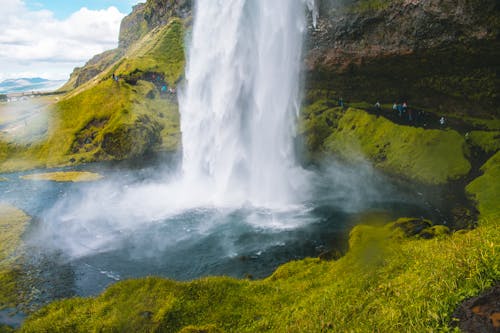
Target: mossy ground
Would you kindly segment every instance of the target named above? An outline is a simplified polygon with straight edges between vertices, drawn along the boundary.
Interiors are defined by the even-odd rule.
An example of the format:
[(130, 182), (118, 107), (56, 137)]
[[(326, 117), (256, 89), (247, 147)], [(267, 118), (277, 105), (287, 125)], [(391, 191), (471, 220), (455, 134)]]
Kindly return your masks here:
[(25, 230), (30, 219), (25, 213), (7, 204), (0, 203), (0, 292), (0, 309), (14, 305), (17, 303), (18, 290), (17, 279), (19, 275), (19, 269), (17, 262), (20, 256), (22, 243), (21, 237)]
[(479, 210), (482, 212), (486, 212), (492, 221), (500, 221), (500, 150), (482, 166), (481, 170), (484, 174), (469, 184), (466, 188), (467, 192), (477, 201)]
[(312, 158), (332, 153), (352, 162), (363, 159), (367, 159), (373, 162), (375, 166), (390, 173), (423, 183), (434, 184), (441, 184), (467, 175), (472, 167), (466, 157), (467, 151), (464, 138), (458, 133), (452, 130), (427, 130), (410, 126), (397, 125), (383, 117), (378, 117), (361, 110), (350, 108), (346, 110), (334, 106), (329, 102), (322, 100), (312, 104), (305, 108), (302, 117), (300, 129), (305, 138), (305, 142), (308, 151), (312, 152)]
[(473, 146), (479, 147), (482, 150), (487, 153), (494, 153), (500, 150), (500, 131), (471, 131), (468, 135), (467, 139), (469, 140), (469, 143)]
[(68, 182), (88, 182), (95, 181), (99, 180), (103, 178), (103, 176), (99, 174), (90, 172), (83, 172), (69, 171), (67, 172), (38, 173), (21, 176), (21, 178), (26, 180), (43, 181)]

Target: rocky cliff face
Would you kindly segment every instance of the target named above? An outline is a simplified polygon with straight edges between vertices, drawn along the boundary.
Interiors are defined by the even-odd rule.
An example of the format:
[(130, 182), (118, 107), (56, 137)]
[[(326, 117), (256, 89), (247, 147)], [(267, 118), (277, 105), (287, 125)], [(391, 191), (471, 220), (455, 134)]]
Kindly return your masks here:
[[(342, 97), (346, 100), (374, 103), (378, 100), (383, 103), (407, 100), (413, 105), (441, 114), (469, 115), (483, 117), (498, 117), (500, 113), (500, 84), (498, 78), (500, 63), (500, 3), (496, 0), (318, 0), (319, 16), (317, 29), (310, 28), (304, 66), (308, 88), (325, 91), (331, 96)], [(119, 41), (119, 48), (97, 56), (82, 68), (76, 69), (65, 89), (76, 87), (90, 80), (123, 55), (126, 50), (152, 30), (168, 23), (172, 17), (188, 18), (191, 14), (194, 0), (149, 0), (145, 3), (135, 6), (132, 13), (122, 20)]]
[(191, 14), (192, 0), (149, 0), (134, 6), (132, 12), (122, 20), (120, 28), (119, 41), (119, 46), (117, 49), (106, 51), (95, 56), (82, 67), (75, 68), (68, 82), (60, 90), (70, 90), (78, 87), (91, 80), (101, 73), (111, 65), (121, 59), (126, 53), (129, 48), (154, 29), (164, 26), (169, 23), (172, 18), (176, 17), (184, 19), (188, 18)]
[(376, 99), (388, 103), (398, 100), (407, 99), (420, 106), (443, 112), (465, 113), (486, 116), (499, 114), (499, 85), (498, 76), (500, 53), (499, 31), (500, 23), (500, 3), (495, 0), (394, 0), (390, 1), (362, 0), (338, 1), (318, 0), (319, 16), (317, 28), (309, 31), (309, 45), (305, 61), (308, 82), (311, 87), (325, 89), (345, 99), (365, 101), (375, 103)]
[(120, 27), (119, 48), (126, 48), (141, 38), (148, 32), (157, 27), (166, 25), (172, 17), (186, 18), (191, 15), (192, 0), (149, 0), (145, 3), (139, 4), (133, 7), (132, 13), (123, 19)]

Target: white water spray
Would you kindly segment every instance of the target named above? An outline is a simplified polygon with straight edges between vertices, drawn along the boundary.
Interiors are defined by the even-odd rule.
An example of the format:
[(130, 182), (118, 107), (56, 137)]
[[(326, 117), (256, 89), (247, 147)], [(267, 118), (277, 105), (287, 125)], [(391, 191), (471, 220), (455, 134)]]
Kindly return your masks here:
[(299, 76), (303, 36), (306, 28), (304, 0), (227, 0), (223, 1), (199, 0), (196, 7), (192, 42), (186, 74), (187, 86), (180, 98), (181, 126), (183, 141), (183, 169), (185, 180), (196, 194), (207, 196), (203, 189), (208, 189), (210, 200), (217, 205), (249, 203), (254, 206), (277, 207), (296, 203), (297, 193), (305, 190), (304, 171), (296, 166), (293, 143), (294, 128), (299, 108)]

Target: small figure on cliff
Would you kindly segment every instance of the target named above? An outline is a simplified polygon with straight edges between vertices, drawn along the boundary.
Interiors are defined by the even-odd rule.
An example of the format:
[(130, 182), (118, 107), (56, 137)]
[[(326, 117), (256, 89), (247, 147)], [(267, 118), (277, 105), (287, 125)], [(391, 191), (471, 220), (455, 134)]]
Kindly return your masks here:
[(392, 108), (393, 111), (397, 111), (398, 110), (397, 105), (396, 101), (395, 103), (394, 101)]
[(399, 115), (399, 117), (402, 117), (403, 109), (402, 105), (401, 104), (397, 104), (397, 108)]
[(344, 107), (344, 103), (342, 97), (340, 97), (338, 101), (338, 106), (343, 107)]
[(381, 105), (379, 101), (378, 100), (375, 104), (375, 109), (376, 107), (377, 111), (380, 111), (381, 107)]
[(402, 106), (404, 114), (406, 111), (407, 113), (408, 107), (408, 105), (406, 101), (405, 101)]
[(442, 116), (439, 121), (439, 122), (442, 128), (443, 126), (444, 128), (445, 123), (445, 119), (444, 116)]

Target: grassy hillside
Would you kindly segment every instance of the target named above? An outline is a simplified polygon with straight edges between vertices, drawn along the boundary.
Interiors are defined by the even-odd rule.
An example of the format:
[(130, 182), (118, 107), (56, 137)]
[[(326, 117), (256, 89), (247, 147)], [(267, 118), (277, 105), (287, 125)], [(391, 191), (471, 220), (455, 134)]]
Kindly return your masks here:
[(397, 125), (383, 117), (378, 117), (361, 110), (351, 108), (344, 111), (342, 108), (333, 107), (326, 102), (320, 100), (307, 107), (303, 113), (301, 123), (301, 132), (305, 137), (307, 149), (311, 152), (311, 158), (321, 157), (327, 154), (334, 154), (350, 161), (368, 159), (377, 167), (389, 173), (425, 183), (434, 184), (440, 184), (467, 175), (472, 167), (466, 157), (468, 153), (464, 137), (452, 130), (430, 130), (409, 126)]
[[(0, 172), (38, 167), (67, 165), (93, 161), (133, 158), (155, 151), (175, 151), (180, 143), (179, 117), (177, 104), (173, 95), (161, 91), (162, 85), (174, 86), (181, 78), (185, 62), (183, 41), (184, 37), (184, 27), (180, 20), (174, 19), (167, 25), (153, 30), (129, 48), (125, 55), (92, 80), (73, 90), (56, 103), (47, 106), (42, 112), (46, 121), (45, 137), (25, 142), (14, 140), (7, 136), (0, 136)], [(112, 79), (113, 73), (120, 77), (118, 83)]]
[(454, 321), (451, 315), (460, 302), (487, 289), (500, 279), (499, 233), (498, 228), (500, 208), (500, 187), (491, 179), (498, 179), (500, 172), (497, 155), (484, 166), (485, 174), (473, 182), (468, 189), (477, 200), (481, 215), (480, 225), (476, 230), (451, 234), (441, 233), (429, 240), (417, 236), (407, 237), (397, 225), (407, 225), (408, 220), (402, 219), (395, 224), (379, 225), (359, 225), (351, 231), (349, 252), (337, 261), (322, 261), (314, 258), (291, 262), (282, 266), (269, 278), (258, 281), (238, 280), (222, 277), (206, 278), (184, 283), (154, 277), (120, 282), (110, 287), (98, 297), (69, 299), (52, 303), (30, 317), (22, 328), (21, 332), (79, 332), (102, 331), (167, 332), (384, 332), (417, 332), (448, 331)]

